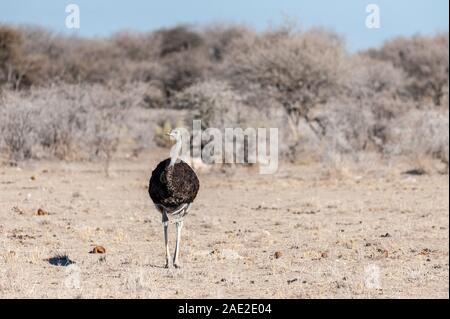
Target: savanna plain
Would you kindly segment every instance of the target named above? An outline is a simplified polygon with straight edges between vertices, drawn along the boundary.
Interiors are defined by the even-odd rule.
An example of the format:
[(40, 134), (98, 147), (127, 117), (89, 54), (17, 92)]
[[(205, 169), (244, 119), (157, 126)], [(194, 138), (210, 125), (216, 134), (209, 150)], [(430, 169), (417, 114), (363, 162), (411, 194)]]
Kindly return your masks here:
[[(259, 175), (256, 170), (239, 169), (233, 174), (218, 172), (200, 172), (201, 190), (190, 214), (186, 217), (181, 249), (182, 269), (164, 269), (163, 233), (160, 215), (153, 206), (147, 194), (147, 181), (152, 167), (158, 162), (159, 157), (146, 154), (138, 158), (112, 162), (110, 176), (106, 177), (101, 166), (91, 164), (31, 163), (23, 167), (0, 168), (0, 225), (1, 251), (0, 296), (4, 298), (300, 298), (448, 298), (448, 224), (449, 218), (448, 177), (440, 175), (426, 176), (403, 175), (401, 170), (365, 175), (349, 174), (333, 176), (317, 173), (321, 169), (313, 165), (281, 166), (276, 176)], [(107, 251), (103, 254), (90, 253), (95, 246), (102, 246)], [(171, 227), (171, 243), (173, 248), (175, 227)], [(39, 208), (45, 213), (37, 214)]]
[[(349, 53), (342, 37), (333, 31), (316, 28), (305, 30), (288, 23), (259, 32), (243, 25), (176, 26), (144, 33), (122, 32), (101, 39), (61, 35), (37, 26), (12, 26), (0, 24), (0, 298), (449, 298), (449, 59), (448, 32), (390, 39), (380, 47)], [(179, 269), (165, 269), (163, 229), (160, 216), (148, 195), (148, 180), (157, 163), (168, 157), (171, 144), (165, 133), (180, 125), (190, 129), (194, 120), (201, 120), (202, 128), (278, 128), (278, 169), (274, 174), (260, 175), (257, 163), (223, 165), (194, 162), (201, 189), (183, 226)], [(236, 140), (236, 152), (253, 152), (250, 144)], [(175, 226), (169, 226), (171, 252), (175, 244)], [(203, 147), (212, 140), (203, 138)]]

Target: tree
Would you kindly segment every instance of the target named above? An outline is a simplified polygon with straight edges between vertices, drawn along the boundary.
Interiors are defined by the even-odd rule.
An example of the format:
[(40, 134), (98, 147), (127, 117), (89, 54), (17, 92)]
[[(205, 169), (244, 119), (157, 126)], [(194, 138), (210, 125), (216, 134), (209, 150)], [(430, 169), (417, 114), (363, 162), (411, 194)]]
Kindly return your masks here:
[(411, 38), (399, 38), (389, 41), (380, 49), (369, 50), (367, 54), (374, 58), (387, 61), (391, 61), (395, 66), (404, 70), (409, 75), (408, 84), (408, 88), (411, 95), (415, 100), (420, 101), (427, 99), (431, 99), (435, 105), (443, 105), (442, 101), (445, 93), (445, 87), (448, 86), (449, 78), (449, 37), (447, 33), (431, 37), (416, 36)]
[(304, 119), (317, 135), (321, 134), (310, 112), (315, 106), (326, 103), (334, 94), (338, 86), (338, 72), (344, 52), (342, 42), (335, 34), (320, 30), (313, 30), (305, 32), (294, 32), (290, 30), (282, 29), (275, 32), (268, 33), (261, 37), (246, 38), (240, 39), (235, 43), (233, 51), (226, 67), (237, 88), (258, 96), (260, 99), (271, 98), (278, 102), (286, 112), (294, 138), (298, 140), (298, 127), (300, 120)]

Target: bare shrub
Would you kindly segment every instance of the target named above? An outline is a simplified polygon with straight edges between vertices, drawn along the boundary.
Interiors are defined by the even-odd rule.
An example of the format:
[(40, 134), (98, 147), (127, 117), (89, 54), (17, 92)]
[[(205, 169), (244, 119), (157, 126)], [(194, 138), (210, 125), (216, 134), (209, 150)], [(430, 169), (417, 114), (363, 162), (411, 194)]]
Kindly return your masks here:
[(148, 86), (148, 87), (145, 92), (143, 98), (144, 105), (149, 108), (163, 108), (167, 106), (167, 97), (164, 90), (159, 83), (153, 83)]
[(203, 36), (204, 40), (209, 50), (210, 57), (213, 61), (220, 62), (229, 54), (231, 49), (232, 43), (249, 35), (254, 33), (245, 26), (236, 26), (214, 25), (205, 29)]
[(121, 56), (123, 56), (124, 60), (138, 61), (142, 61), (153, 60), (157, 59), (160, 53), (161, 43), (161, 37), (157, 34), (144, 34), (128, 32), (121, 32), (114, 35), (111, 39), (113, 43), (121, 52)]
[(0, 85), (6, 83), (10, 84), (10, 86), (14, 87), (20, 76), (20, 72), (19, 67), (22, 60), (21, 52), (22, 40), (21, 34), (18, 30), (8, 27), (0, 26)]
[(446, 164), (448, 173), (449, 157), (449, 114), (448, 110), (444, 111), (430, 110), (416, 110), (408, 113), (401, 117), (396, 124), (390, 127), (390, 132), (391, 138), (388, 145), (390, 151), (394, 154), (403, 154), (418, 159), (428, 157), (435, 158)]
[(395, 67), (391, 62), (376, 60), (364, 55), (355, 55), (347, 59), (342, 63), (342, 67), (340, 71), (340, 80), (343, 84), (341, 88), (344, 91), (340, 94), (352, 100), (359, 100), (379, 98), (381, 95), (391, 99), (396, 99), (404, 96), (405, 92), (404, 84), (406, 76), (402, 70)]
[(32, 149), (35, 141), (34, 120), (38, 114), (36, 110), (28, 103), (19, 103), (15, 103), (7, 105), (0, 105), (0, 131), (2, 138), (2, 144), (5, 145), (11, 161), (15, 162), (23, 160), (29, 159), (33, 156)]
[(5, 27), (0, 26), (0, 85), (5, 84), (10, 88), (16, 89), (27, 88), (36, 83), (37, 83), (44, 74), (42, 71), (48, 60), (46, 56), (36, 53), (24, 54), (24, 44), (23, 35), (20, 29)]
[[(102, 45), (101, 41), (97, 42), (93, 40), (87, 40), (75, 37), (64, 37), (42, 28), (28, 27), (21, 27), (23, 38), (23, 51), (24, 55), (29, 56), (35, 55), (46, 58), (47, 62), (41, 65), (41, 72), (39, 80), (33, 84), (43, 86), (50, 84), (59, 82), (72, 83), (78, 83), (86, 80), (86, 71), (90, 66), (84, 66), (88, 63), (92, 61), (91, 57), (89, 61), (85, 59), (86, 52), (90, 46), (92, 50), (97, 50), (101, 49)], [(103, 52), (105, 59), (108, 57), (107, 52)]]
[(172, 101), (172, 107), (176, 109), (185, 109), (190, 110), (187, 121), (188, 123), (194, 120), (202, 120), (202, 128), (215, 127), (220, 128), (229, 127), (240, 124), (243, 120), (241, 112), (243, 107), (242, 99), (225, 83), (218, 81), (209, 81), (194, 85), (177, 94)]
[(181, 25), (173, 28), (167, 29), (163, 29), (156, 32), (162, 37), (161, 41), (160, 54), (161, 58), (174, 53), (184, 52), (183, 51), (194, 49), (198, 47), (203, 44), (203, 40), (201, 35), (191, 29), (190, 27)]
[(379, 137), (380, 132), (377, 130), (385, 128), (367, 106), (347, 101), (333, 100), (315, 110), (312, 116), (314, 122), (310, 125), (315, 125), (317, 131), (320, 131), (320, 135), (315, 134), (306, 123), (302, 123), (299, 127), (300, 137), (297, 143), (290, 143), (287, 148), (283, 148), (283, 155), (293, 163), (299, 160), (306, 161), (312, 160), (321, 162), (324, 164), (337, 167), (341, 164), (335, 161), (339, 161), (345, 158), (357, 162), (362, 158), (364, 154), (382, 152), (383, 142)]
[(390, 61), (397, 67), (401, 68), (409, 75), (408, 86), (408, 90), (412, 97), (420, 102), (431, 100), (437, 105), (442, 105), (443, 91), (449, 80), (449, 38), (448, 33), (437, 35), (433, 37), (415, 36), (411, 38), (399, 38), (389, 41), (380, 50), (369, 50), (368, 54), (374, 58), (383, 60)]
[(76, 108), (68, 108), (67, 104), (57, 110), (48, 108), (44, 108), (39, 119), (40, 122), (37, 128), (38, 140), (43, 149), (43, 153), (47, 156), (42, 155), (42, 157), (54, 157), (58, 159), (76, 159), (78, 152), (76, 142), (77, 144), (76, 129), (81, 126), (79, 115), (75, 113), (79, 110)]
[[(41, 58), (41, 69), (38, 84), (43, 85), (54, 82), (78, 83), (83, 82), (108, 84), (112, 83), (116, 86), (124, 85), (128, 82), (161, 82), (168, 93), (179, 90), (193, 83), (202, 73), (204, 56), (207, 49), (202, 47), (201, 35), (187, 27), (178, 27), (173, 29), (161, 30), (151, 34), (139, 34), (127, 32), (119, 33), (108, 39), (88, 39), (73, 37), (61, 37), (50, 32), (38, 31), (28, 28), (23, 29), (25, 41), (24, 50), (26, 56), (34, 59)], [(199, 53), (202, 57), (196, 58)], [(43, 63), (46, 57), (47, 62)], [(165, 57), (161, 61), (160, 57)]]
[(377, 60), (364, 55), (355, 55), (343, 61), (340, 71), (340, 91), (334, 102), (322, 108), (320, 114), (315, 114), (313, 118), (315, 123), (327, 137), (334, 137), (335, 139), (330, 145), (335, 151), (340, 150), (346, 154), (352, 149), (356, 154), (362, 151), (375, 151), (384, 152), (384, 147), (387, 141), (387, 130), (393, 119), (403, 114), (413, 107), (405, 99), (405, 74), (390, 62)]
[[(278, 127), (280, 131), (280, 150), (282, 155), (293, 161), (304, 157), (340, 154), (358, 159), (361, 154), (375, 152), (381, 156), (401, 155), (436, 158), (448, 163), (448, 154), (445, 150), (446, 135), (438, 133), (447, 125), (443, 113), (430, 111), (448, 109), (448, 33), (427, 37), (398, 38), (388, 42), (381, 48), (351, 55), (346, 53), (341, 39), (334, 33), (321, 30), (298, 31), (290, 25), (260, 33), (242, 26), (214, 25), (203, 29), (182, 26), (145, 33), (121, 32), (109, 38), (95, 39), (62, 36), (41, 28), (0, 26), (0, 101), (1, 123), (0, 148), (8, 152), (12, 160), (32, 158), (85, 159), (103, 159), (106, 167), (123, 139), (140, 148), (153, 145), (168, 146), (168, 141), (161, 135), (167, 128), (179, 125), (178, 120), (183, 117), (189, 124), (194, 119), (201, 119), (204, 127)], [(417, 126), (421, 136), (413, 136), (413, 128)]]
[(154, 85), (163, 87), (163, 78), (168, 69), (158, 62), (152, 62), (142, 61), (140, 62), (132, 62), (122, 65), (122, 71), (127, 75), (123, 75), (124, 80), (135, 83), (149, 83)]
[(121, 91), (100, 86), (60, 86), (44, 89), (33, 89), (28, 92), (20, 92), (7, 94), (2, 100), (0, 125), (3, 143), (8, 149), (14, 159), (24, 159), (32, 157), (41, 158), (78, 159), (102, 159), (108, 164), (117, 147), (121, 133), (121, 128), (127, 123), (125, 119), (128, 109), (136, 107), (139, 103), (135, 96), (136, 91), (130, 90)]
[[(297, 139), (299, 121), (303, 119), (310, 123), (309, 115), (311, 110), (318, 105), (326, 103), (328, 99), (334, 95), (338, 84), (338, 72), (341, 61), (344, 55), (343, 45), (336, 35), (320, 30), (313, 30), (305, 32), (294, 32), (283, 29), (278, 32), (269, 33), (258, 38), (250, 39), (250, 42), (240, 41), (234, 43), (234, 49), (226, 67), (229, 71), (234, 85), (244, 90), (254, 90), (254, 94), (259, 95), (261, 99), (271, 97), (283, 106), (287, 114), (294, 138)], [(252, 84), (257, 84), (259, 88), (255, 88)]]
[(204, 76), (207, 69), (206, 64), (208, 64), (208, 60), (204, 56), (204, 52), (200, 51), (196, 51), (188, 54), (186, 53), (181, 53), (167, 57), (162, 63), (165, 68), (165, 72), (161, 76), (161, 80), (164, 86), (166, 96), (170, 97), (188, 87), (200, 81)]
[(22, 30), (24, 41), (23, 50), (24, 54), (27, 58), (38, 57), (42, 60), (39, 79), (36, 83), (43, 86), (49, 83), (59, 82), (74, 83), (86, 82), (95, 83), (106, 83), (110, 81), (115, 81), (119, 83), (122, 78), (120, 70), (127, 61), (124, 50), (113, 40), (107, 39), (87, 39), (75, 37), (63, 37), (44, 30), (28, 28), (23, 28)]
[(107, 83), (116, 79), (120, 79), (120, 71), (122, 62), (120, 56), (120, 54), (116, 47), (110, 42), (106, 40), (91, 40), (81, 39), (76, 42), (76, 47), (67, 52), (67, 57), (61, 57), (63, 58), (61, 62), (64, 74), (69, 83), (87, 82), (94, 83)]
[(321, 118), (324, 130), (324, 144), (334, 152), (340, 153), (355, 154), (359, 152), (373, 150), (373, 132), (376, 122), (373, 115), (369, 109), (361, 108), (357, 105), (351, 104), (345, 104), (337, 102), (333, 102), (326, 106), (326, 109)]
[(117, 149), (121, 135), (121, 126), (117, 124), (123, 121), (124, 114), (116, 108), (105, 108), (101, 109), (97, 109), (91, 114), (94, 118), (89, 121), (86, 134), (88, 138), (87, 142), (91, 151), (91, 158), (101, 158), (104, 162), (105, 175), (109, 176), (110, 165), (112, 157), (117, 150)]

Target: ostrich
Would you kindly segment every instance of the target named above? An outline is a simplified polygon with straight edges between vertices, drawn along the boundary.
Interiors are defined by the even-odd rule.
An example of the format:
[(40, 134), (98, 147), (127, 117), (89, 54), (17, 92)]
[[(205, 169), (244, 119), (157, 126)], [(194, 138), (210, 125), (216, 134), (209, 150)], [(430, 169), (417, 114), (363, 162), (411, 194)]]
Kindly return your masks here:
[(166, 254), (166, 268), (170, 268), (170, 256), (168, 240), (168, 236), (169, 216), (176, 223), (176, 241), (173, 264), (176, 269), (180, 267), (178, 258), (180, 246), (181, 232), (184, 217), (189, 211), (199, 189), (199, 181), (193, 169), (186, 163), (178, 158), (180, 154), (182, 143), (182, 135), (179, 129), (174, 129), (168, 134), (171, 140), (175, 140), (176, 144), (172, 147), (169, 158), (159, 163), (152, 173), (149, 184), (149, 194), (156, 207), (162, 215), (162, 221), (164, 229), (164, 235)]

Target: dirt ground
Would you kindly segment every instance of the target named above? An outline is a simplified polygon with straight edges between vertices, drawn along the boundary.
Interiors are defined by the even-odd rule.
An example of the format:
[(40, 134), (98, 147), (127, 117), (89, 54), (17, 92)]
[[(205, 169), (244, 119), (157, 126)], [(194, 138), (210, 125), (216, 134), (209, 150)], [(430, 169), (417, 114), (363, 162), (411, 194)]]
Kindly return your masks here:
[[(101, 165), (89, 163), (33, 162), (16, 167), (0, 166), (0, 298), (292, 298), (449, 298), (449, 175), (405, 176), (395, 169), (361, 175), (352, 174), (336, 177), (325, 174), (315, 165), (281, 165), (277, 175), (260, 175), (254, 170), (237, 169), (234, 173), (200, 172), (201, 190), (183, 229), (181, 249), (182, 269), (164, 269), (163, 232), (160, 215), (154, 208), (147, 194), (147, 185), (151, 170), (162, 157), (146, 154), (137, 158), (112, 162), (111, 177), (106, 178)], [(96, 244), (106, 248), (106, 254), (89, 254)], [(73, 264), (58, 265), (58, 255), (66, 255)], [(49, 215), (37, 215), (38, 208), (44, 209)], [(173, 251), (174, 227), (170, 227)]]

